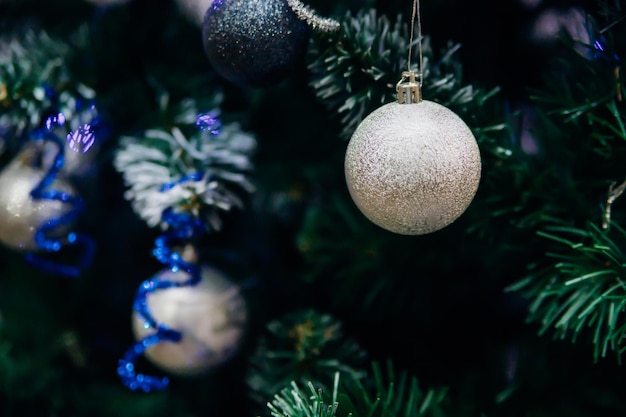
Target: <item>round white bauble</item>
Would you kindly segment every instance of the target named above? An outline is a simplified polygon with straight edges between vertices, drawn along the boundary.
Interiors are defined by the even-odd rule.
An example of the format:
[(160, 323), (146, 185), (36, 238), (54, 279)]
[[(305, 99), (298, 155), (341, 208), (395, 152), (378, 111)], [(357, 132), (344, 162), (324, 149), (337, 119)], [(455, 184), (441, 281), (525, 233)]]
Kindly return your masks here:
[(184, 17), (190, 22), (199, 27), (201, 27), (203, 22), (204, 16), (209, 8), (212, 4), (214, 0), (176, 0), (177, 5), (179, 10)]
[[(65, 214), (72, 209), (72, 205), (57, 200), (35, 199), (29, 194), (39, 184), (47, 172), (42, 169), (30, 165), (32, 158), (32, 148), (21, 153), (0, 172), (0, 242), (11, 248), (32, 251), (40, 250), (35, 241), (35, 234), (40, 227)], [(48, 188), (63, 192), (69, 195), (75, 195), (75, 191), (71, 185), (62, 179), (56, 178)], [(56, 231), (59, 235), (49, 234), (50, 238), (59, 237), (66, 231), (68, 225), (62, 225)]]
[[(202, 280), (196, 285), (154, 291), (147, 296), (147, 305), (150, 313), (156, 322), (182, 334), (181, 340), (177, 342), (161, 341), (146, 350), (145, 355), (149, 360), (162, 369), (170, 373), (182, 376), (192, 376), (204, 373), (226, 362), (236, 353), (243, 339), (247, 322), (247, 307), (239, 288), (218, 270), (204, 265), (201, 270)], [(134, 311), (132, 321), (134, 335), (138, 341), (157, 332), (152, 328), (146, 329), (142, 318)], [(157, 273), (156, 278), (176, 282), (185, 282), (191, 277), (187, 272), (166, 270)]]
[(481, 162), (479, 148), (471, 131), (461, 118), (444, 106), (423, 99), (417, 103), (405, 104), (394, 102), (382, 106), (366, 117), (356, 129), (348, 145), (345, 160), (345, 177), (350, 195), (361, 212), (376, 225), (393, 232), (405, 235), (419, 235), (434, 232), (454, 222), (467, 208), (477, 192), (481, 174)]

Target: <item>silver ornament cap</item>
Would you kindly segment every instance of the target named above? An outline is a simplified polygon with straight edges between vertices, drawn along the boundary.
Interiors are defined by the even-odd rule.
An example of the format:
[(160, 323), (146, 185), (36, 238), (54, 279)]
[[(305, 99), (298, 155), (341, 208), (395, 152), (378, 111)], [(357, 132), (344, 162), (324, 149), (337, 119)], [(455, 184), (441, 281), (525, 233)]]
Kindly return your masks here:
[(357, 207), (370, 221), (389, 231), (404, 235), (422, 235), (437, 231), (449, 225), (464, 213), (472, 201), (477, 191), (481, 175), (481, 160), (479, 148), (472, 132), (459, 116), (444, 106), (428, 100), (421, 100), (419, 93), (420, 84), (413, 78), (398, 84), (398, 101), (384, 105), (368, 115), (356, 129), (348, 145), (345, 158), (345, 174), (348, 190)]

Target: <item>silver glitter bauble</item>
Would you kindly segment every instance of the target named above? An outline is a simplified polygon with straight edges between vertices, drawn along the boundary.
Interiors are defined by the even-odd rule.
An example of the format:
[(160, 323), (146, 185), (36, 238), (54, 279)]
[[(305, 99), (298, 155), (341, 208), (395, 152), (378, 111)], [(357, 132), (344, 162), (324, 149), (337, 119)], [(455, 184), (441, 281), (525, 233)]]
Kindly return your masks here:
[[(155, 321), (183, 334), (179, 342), (162, 341), (146, 350), (145, 356), (157, 366), (170, 373), (183, 376), (199, 375), (224, 363), (236, 353), (243, 339), (247, 322), (247, 308), (239, 287), (235, 285), (218, 270), (205, 266), (201, 270), (202, 280), (195, 286), (187, 286), (154, 291), (147, 296), (147, 306)], [(154, 329), (146, 329), (142, 318), (134, 311), (132, 320), (134, 336), (139, 340), (154, 333)], [(190, 278), (189, 274), (183, 271), (175, 272), (165, 270), (157, 274), (157, 278), (177, 282), (184, 282)]]
[(300, 19), (285, 0), (215, 0), (205, 14), (202, 28), (204, 49), (207, 56), (215, 71), (226, 79), (242, 87), (267, 87), (284, 79), (292, 73), (303, 60), (307, 48), (310, 30), (306, 22)]
[[(65, 214), (72, 209), (72, 205), (57, 200), (35, 199), (29, 194), (40, 183), (47, 171), (30, 165), (32, 155), (30, 150), (20, 154), (0, 172), (0, 242), (11, 248), (32, 251), (39, 250), (34, 237), (40, 227)], [(76, 194), (73, 187), (67, 182), (57, 178), (52, 183), (49, 188), (72, 195)], [(69, 225), (59, 225), (59, 237)], [(52, 234), (47, 237), (56, 237)]]
[(357, 128), (348, 145), (345, 160), (345, 172), (348, 189), (356, 205), (367, 218), (382, 228), (402, 235), (419, 235), (434, 232), (454, 222), (467, 208), (477, 192), (481, 174), (481, 161), (478, 145), (470, 129), (456, 114), (447, 108), (431, 101), (424, 100), (414, 104), (400, 104), (395, 102), (384, 105), (367, 116)]

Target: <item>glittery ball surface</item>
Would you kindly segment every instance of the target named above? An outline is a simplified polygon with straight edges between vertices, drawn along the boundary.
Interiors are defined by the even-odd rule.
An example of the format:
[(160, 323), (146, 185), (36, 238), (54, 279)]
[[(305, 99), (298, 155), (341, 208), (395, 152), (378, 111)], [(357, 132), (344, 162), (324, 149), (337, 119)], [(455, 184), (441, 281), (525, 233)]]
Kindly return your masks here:
[[(55, 200), (33, 199), (29, 193), (39, 184), (45, 174), (43, 170), (24, 165), (20, 160), (14, 160), (0, 174), (0, 242), (11, 248), (22, 250), (36, 251), (38, 248), (34, 237), (39, 227), (66, 213), (71, 209), (71, 205)], [(72, 187), (63, 180), (57, 179), (52, 183), (51, 188), (70, 194), (75, 193)]]
[(285, 0), (215, 0), (205, 14), (202, 28), (204, 49), (209, 61), (216, 72), (226, 79), (242, 87), (267, 87), (284, 79), (292, 73), (304, 58), (309, 37), (309, 28), (305, 22), (300, 20)]
[[(201, 280), (197, 285), (170, 288), (149, 294), (147, 301), (149, 311), (157, 322), (182, 333), (182, 339), (177, 342), (162, 341), (147, 349), (145, 353), (146, 357), (157, 366), (172, 374), (184, 376), (200, 375), (224, 363), (233, 357), (239, 349), (245, 333), (248, 317), (247, 306), (238, 286), (234, 284), (222, 272), (208, 266), (203, 266), (201, 270)], [(155, 329), (146, 329), (142, 318), (135, 311), (132, 318), (134, 335), (137, 341), (154, 333)], [(187, 281), (191, 276), (185, 271), (172, 272), (166, 269), (157, 274), (158, 279), (180, 283)]]
[(433, 102), (424, 100), (415, 104), (391, 103), (384, 105), (367, 116), (356, 129), (348, 145), (345, 160), (345, 175), (350, 194), (360, 211), (375, 224), (392, 232), (405, 235), (419, 235), (434, 232), (454, 222), (469, 206), (477, 191), (481, 174), (480, 150), (470, 128), (452, 110)]

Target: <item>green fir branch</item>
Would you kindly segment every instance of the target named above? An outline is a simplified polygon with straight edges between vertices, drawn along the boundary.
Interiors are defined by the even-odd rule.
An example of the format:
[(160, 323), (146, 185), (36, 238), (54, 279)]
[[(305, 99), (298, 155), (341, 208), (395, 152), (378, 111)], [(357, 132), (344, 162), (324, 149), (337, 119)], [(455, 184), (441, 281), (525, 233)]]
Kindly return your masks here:
[(331, 393), (328, 395), (328, 389), (316, 388), (312, 382), (306, 382), (307, 390), (302, 389), (299, 384), (292, 381), (290, 385), (280, 391), (268, 405), (272, 417), (332, 417), (336, 416), (371, 417), (443, 417), (447, 415), (447, 388), (431, 388), (424, 390), (420, 385), (417, 378), (405, 372), (395, 375), (392, 364), (389, 362), (385, 374), (378, 362), (373, 362), (372, 373), (364, 380), (347, 375), (335, 374)]
[(616, 150), (623, 149), (626, 142), (626, 131), (623, 111), (624, 85), (621, 73), (619, 59), (626, 52), (619, 49), (613, 38), (613, 32), (616, 28), (613, 23), (623, 18), (620, 14), (612, 16), (605, 28), (601, 29), (593, 17), (588, 16), (585, 26), (586, 32), (579, 35), (580, 39), (564, 33), (561, 39), (566, 54), (555, 64), (560, 70), (547, 72), (544, 90), (532, 92), (531, 98), (548, 116), (552, 116), (563, 128), (575, 132), (588, 132), (588, 135), (578, 135), (583, 140), (581, 144), (604, 160), (614, 158)]
[(337, 410), (337, 399), (339, 376), (336, 372), (334, 381), (331, 399), (326, 399), (323, 389), (314, 387), (313, 383), (309, 381), (305, 384), (309, 392), (305, 392), (299, 385), (292, 381), (290, 386), (281, 390), (268, 405), (272, 417), (335, 417)]
[(251, 369), (247, 377), (247, 383), (251, 397), (259, 403), (263, 404), (291, 381), (302, 383), (311, 382), (318, 387), (330, 387), (332, 376), (336, 371), (351, 376), (357, 379), (363, 375), (362, 367), (366, 355), (356, 342), (343, 334), (342, 324), (329, 315), (319, 313), (313, 310), (304, 310), (291, 313), (280, 319), (267, 323), (267, 331), (262, 337), (256, 350), (250, 359)]
[(329, 286), (328, 299), (335, 308), (347, 308), (360, 317), (365, 317), (369, 320), (376, 321), (385, 313), (386, 317), (417, 313), (422, 306), (415, 301), (415, 294), (419, 292), (419, 283), (411, 274), (407, 274), (404, 265), (413, 258), (415, 253), (427, 249), (418, 247), (420, 242), (406, 242), (403, 236), (391, 234), (375, 225), (365, 218), (345, 195), (334, 193), (325, 196), (324, 202), (310, 204), (304, 216), (302, 226), (297, 237), (297, 245), (307, 265), (302, 277), (305, 281)]
[[(237, 122), (221, 125), (212, 133), (196, 126), (199, 104), (190, 98), (170, 104), (168, 94), (159, 94), (159, 116), (164, 126), (145, 130), (141, 135), (122, 137), (113, 162), (114, 167), (122, 174), (127, 190), (124, 197), (130, 201), (134, 210), (151, 227), (168, 227), (162, 220), (162, 214), (169, 209), (177, 213), (186, 213), (201, 219), (208, 230), (220, 230), (222, 223), (220, 214), (233, 208), (243, 208), (243, 193), (254, 192), (254, 186), (248, 177), (253, 168), (251, 157), (256, 148), (256, 140), (254, 136), (243, 131)], [(214, 119), (219, 118), (219, 109), (214, 109), (208, 114)]]
[(378, 362), (373, 362), (372, 367), (372, 373), (365, 379), (348, 381), (345, 386), (345, 391), (338, 396), (341, 411), (348, 412), (348, 415), (378, 417), (443, 417), (449, 414), (446, 411), (447, 388), (431, 388), (424, 390), (420, 385), (417, 378), (405, 372), (396, 373), (393, 364), (389, 361), (384, 371)]
[[(597, 202), (610, 182), (606, 178), (621, 178), (624, 174), (623, 166), (612, 162), (626, 159), (626, 122), (624, 108), (623, 82), (614, 56), (624, 56), (626, 52), (616, 47), (624, 43), (613, 42), (613, 31), (619, 27), (608, 23), (612, 31), (597, 28), (595, 21), (589, 17), (582, 39), (575, 39), (571, 35), (562, 37), (563, 53), (549, 66), (542, 90), (533, 90), (530, 96), (533, 106), (529, 115), (533, 121), (521, 127), (515, 140), (519, 140), (522, 128), (528, 131), (527, 138), (535, 148), (532, 153), (524, 154), (519, 147), (507, 147), (513, 151), (511, 158), (501, 160), (484, 170), (487, 174), (482, 180), (478, 195), (472, 205), (478, 213), (490, 213), (482, 220), (478, 217), (472, 229), (495, 237), (504, 226), (509, 230), (532, 233), (557, 219), (568, 219), (579, 224), (597, 214)], [(593, 44), (602, 41), (602, 50)], [(622, 214), (617, 212), (615, 217), (620, 221)], [(608, 21), (618, 20), (622, 17), (612, 17)], [(520, 244), (525, 245), (532, 236)]]
[(95, 91), (78, 80), (71, 70), (71, 64), (77, 49), (84, 49), (90, 33), (82, 26), (75, 33), (72, 42), (59, 39), (42, 30), (31, 30), (21, 34), (6, 35), (0, 38), (0, 137), (4, 136), (5, 140), (19, 139), (35, 128), (40, 127), (45, 118), (52, 112), (62, 112), (68, 120), (73, 119), (76, 113), (85, 110), (76, 105), (78, 101), (95, 99)]
[(585, 337), (594, 345), (593, 356), (596, 361), (601, 357), (605, 357), (608, 351), (615, 351), (619, 359), (625, 349), (623, 345), (626, 334), (626, 321), (623, 314), (626, 307), (626, 255), (623, 250), (626, 239), (626, 231), (614, 222), (609, 230), (604, 230), (591, 223), (584, 229), (561, 226), (554, 226), (538, 233), (558, 245), (546, 255), (554, 261), (546, 267), (537, 270), (519, 282), (509, 287), (506, 291), (519, 291), (531, 301), (528, 320), (540, 323), (540, 335), (553, 331), (556, 338), (564, 339), (569, 336), (573, 342)]

